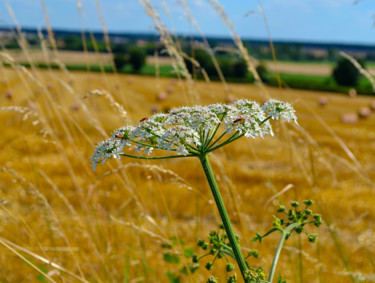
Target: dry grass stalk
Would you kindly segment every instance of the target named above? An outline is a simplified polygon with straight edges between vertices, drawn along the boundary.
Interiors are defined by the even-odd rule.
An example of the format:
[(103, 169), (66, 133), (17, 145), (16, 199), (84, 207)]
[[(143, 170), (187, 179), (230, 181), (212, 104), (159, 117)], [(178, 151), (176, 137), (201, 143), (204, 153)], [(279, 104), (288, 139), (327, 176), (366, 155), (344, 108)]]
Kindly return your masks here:
[(18, 36), (16, 38), (19, 45), (21, 49), (24, 53), (26, 57), (27, 61), (30, 65), (33, 70), (34, 71), (35, 71), (35, 67), (28, 51), (28, 44), (27, 39), (26, 39), (21, 27), (19, 24), (17, 19), (12, 8), (11, 7), (9, 1), (8, 3), (7, 1), (6, 6), (11, 17), (16, 28)]
[(47, 279), (51, 282), (56, 283), (57, 283), (50, 275), (44, 272), (38, 267), (32, 263), (32, 262), (22, 255), (12, 247), (0, 238), (0, 243), (17, 256), (34, 269), (39, 273), (41, 274)]
[(151, 237), (155, 239), (160, 243), (169, 243), (170, 241), (165, 237), (159, 235), (146, 229), (142, 227), (140, 227), (134, 224), (129, 222), (125, 222), (116, 218), (112, 216), (111, 215), (111, 219), (116, 222), (121, 224), (132, 228), (136, 230), (146, 234)]
[[(1, 237), (0, 238), (0, 243), (8, 247), (11, 247), (15, 249), (19, 250), (40, 261), (55, 269), (64, 273), (68, 274), (81, 282), (89, 283), (88, 282), (85, 278), (81, 277), (70, 271), (58, 264), (35, 253), (16, 244), (12, 242)], [(47, 275), (47, 278), (49, 278), (48, 274), (52, 273), (50, 271)], [(38, 272), (41, 272), (40, 268)], [(13, 252), (16, 250), (12, 250)]]
[(191, 62), (193, 66), (201, 72), (206, 82), (209, 82), (210, 80), (210, 79), (207, 73), (203, 67), (201, 66), (199, 62), (192, 57), (191, 57), (184, 53), (183, 53), (180, 55), (184, 57), (183, 58)]
[(189, 21), (200, 35), (203, 41), (204, 49), (209, 55), (216, 70), (219, 76), (220, 80), (223, 84), (224, 89), (226, 90), (227, 94), (229, 94), (229, 89), (225, 78), (222, 72), (219, 64), (215, 56), (213, 51), (208, 42), (203, 32), (197, 22), (193, 16), (191, 11), (189, 7), (186, 2), (186, 1), (182, 0), (178, 0), (178, 3), (182, 6), (186, 13), (186, 15)]
[(339, 54), (348, 60), (357, 68), (360, 73), (368, 79), (372, 86), (374, 93), (375, 91), (375, 81), (374, 79), (369, 72), (362, 67), (358, 62), (358, 61), (348, 54), (346, 52), (340, 51), (340, 53)]
[(126, 120), (128, 119), (127, 114), (127, 113), (122, 105), (121, 105), (117, 102), (115, 100), (111, 94), (108, 91), (100, 89), (95, 89), (90, 91), (83, 97), (84, 99), (88, 98), (93, 95), (102, 96), (108, 101), (110, 106), (119, 114), (122, 119)]
[(239, 51), (239, 52), (247, 64), (249, 72), (253, 74), (254, 78), (259, 85), (261, 86), (262, 90), (266, 91), (265, 90), (263, 83), (259, 75), (256, 70), (256, 68), (250, 56), (248, 51), (244, 46), (242, 41), (240, 37), (236, 31), (233, 25), (229, 19), (224, 9), (217, 0), (208, 0), (208, 1), (221, 18), (224, 23), (228, 26), (232, 34), (233, 40)]
[(13, 106), (8, 106), (6, 107), (0, 107), (0, 112), (16, 112), (22, 114), (22, 120), (25, 121), (30, 119), (33, 126), (41, 125), (42, 129), (38, 132), (43, 136), (41, 137), (45, 138), (52, 133), (50, 131), (47, 127), (45, 127), (46, 123), (47, 122), (43, 121), (41, 117), (39, 117), (38, 113), (34, 110), (29, 107)]
[(197, 102), (198, 98), (197, 94), (194, 90), (193, 85), (194, 87), (194, 82), (191, 75), (187, 69), (182, 55), (171, 36), (169, 34), (168, 30), (163, 23), (160, 17), (154, 8), (148, 0), (139, 0), (139, 1), (145, 9), (147, 14), (153, 21), (155, 29), (159, 32), (161, 41), (165, 47), (170, 57), (174, 59), (176, 63), (172, 64), (177, 74), (181, 75), (187, 79), (188, 92), (189, 96), (190, 102)]
[(115, 174), (122, 170), (125, 170), (131, 168), (139, 168), (146, 169), (160, 176), (159, 181), (162, 181), (164, 175), (170, 176), (172, 178), (168, 178), (168, 180), (174, 183), (176, 183), (184, 187), (188, 190), (191, 191), (193, 190), (186, 180), (171, 170), (165, 169), (163, 167), (156, 165), (150, 165), (138, 163), (130, 163), (125, 165), (111, 171), (107, 172), (103, 175), (98, 177), (95, 182), (106, 177), (110, 175)]

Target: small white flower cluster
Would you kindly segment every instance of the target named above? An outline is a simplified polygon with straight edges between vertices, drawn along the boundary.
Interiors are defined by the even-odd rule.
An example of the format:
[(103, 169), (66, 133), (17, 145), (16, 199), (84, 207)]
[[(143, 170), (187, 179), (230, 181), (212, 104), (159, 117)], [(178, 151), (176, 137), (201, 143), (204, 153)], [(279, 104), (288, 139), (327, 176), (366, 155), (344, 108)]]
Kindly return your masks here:
[(271, 126), (268, 120), (261, 125), (262, 121), (266, 120), (266, 116), (259, 105), (255, 102), (246, 100), (237, 100), (233, 105), (234, 111), (229, 112), (224, 119), (224, 126), (228, 134), (232, 134), (233, 131), (243, 134), (247, 137), (254, 137), (259, 136), (263, 137), (264, 135), (269, 134), (273, 135)]
[(221, 124), (224, 128), (224, 133), (236, 138), (236, 139), (242, 136), (251, 137), (263, 136), (267, 134), (273, 135), (272, 128), (269, 122), (270, 118), (296, 121), (295, 111), (290, 104), (275, 100), (269, 100), (261, 107), (255, 102), (244, 99), (240, 99), (231, 105), (220, 104), (216, 104), (205, 106), (183, 107), (172, 110), (167, 114), (156, 114), (148, 118), (144, 118), (137, 127), (127, 126), (116, 130), (108, 140), (102, 142), (97, 146), (91, 159), (94, 169), (94, 171), (98, 163), (103, 163), (111, 157), (119, 158), (121, 154), (126, 146), (135, 145), (135, 150), (139, 151), (143, 149), (145, 153), (150, 154), (153, 149), (161, 149), (169, 151), (174, 151), (181, 155), (196, 154), (208, 152), (211, 144), (218, 142), (213, 139)]
[(262, 109), (267, 115), (272, 117), (272, 119), (276, 119), (277, 120), (281, 118), (285, 121), (289, 121), (291, 120), (298, 124), (297, 122), (297, 118), (295, 114), (295, 111), (292, 106), (288, 103), (280, 101), (273, 99), (269, 99), (262, 107)]

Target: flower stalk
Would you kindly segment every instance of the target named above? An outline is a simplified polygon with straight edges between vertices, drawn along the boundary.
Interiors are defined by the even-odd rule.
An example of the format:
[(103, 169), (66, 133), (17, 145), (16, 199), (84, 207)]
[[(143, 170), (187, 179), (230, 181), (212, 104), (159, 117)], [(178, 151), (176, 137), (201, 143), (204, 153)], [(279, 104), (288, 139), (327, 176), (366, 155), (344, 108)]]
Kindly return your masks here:
[(206, 154), (202, 155), (199, 158), (212, 193), (222, 221), (226, 233), (236, 260), (242, 275), (245, 279), (245, 274), (247, 267), (245, 260), (241, 253), (237, 238), (234, 232), (227, 212), (222, 198), (211, 168), (208, 158)]
[(284, 230), (282, 230), (282, 234), (277, 247), (273, 261), (271, 267), (268, 280), (269, 283), (272, 283), (276, 269), (276, 268), (281, 251), (283, 247), (284, 242), (289, 233), (295, 228), (301, 225), (302, 224), (297, 222), (290, 225)]

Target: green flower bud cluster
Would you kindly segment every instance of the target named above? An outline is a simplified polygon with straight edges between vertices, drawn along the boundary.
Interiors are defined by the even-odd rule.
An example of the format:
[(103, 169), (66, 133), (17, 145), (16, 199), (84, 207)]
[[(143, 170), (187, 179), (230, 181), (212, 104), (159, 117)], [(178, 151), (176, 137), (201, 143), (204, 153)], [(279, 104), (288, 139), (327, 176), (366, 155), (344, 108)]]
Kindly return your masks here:
[[(299, 234), (305, 233), (309, 241), (313, 243), (317, 240), (317, 234), (310, 234), (306, 231), (304, 227), (308, 224), (313, 224), (318, 228), (322, 223), (321, 214), (313, 214), (312, 210), (308, 208), (315, 203), (311, 200), (303, 200), (304, 208), (301, 208), (301, 204), (296, 201), (291, 202), (291, 209), (287, 210), (285, 206), (281, 205), (277, 208), (277, 213), (284, 214), (285, 218), (279, 217), (274, 217), (273, 228), (264, 235), (263, 236), (256, 232), (256, 237), (254, 237), (252, 241), (257, 241), (261, 242), (264, 237), (270, 234), (275, 231), (283, 231), (289, 226), (293, 224), (295, 227), (290, 231), (288, 231), (287, 239), (294, 231)], [(295, 224), (300, 224), (296, 225)]]
[(303, 200), (304, 208), (300, 210), (300, 204), (296, 201), (291, 202), (292, 209), (286, 210), (285, 206), (280, 206), (277, 211), (284, 214), (287, 218), (286, 220), (277, 218), (274, 222), (274, 227), (282, 227), (283, 225), (286, 227), (294, 223), (299, 223), (300, 225), (296, 227), (291, 231), (287, 237), (289, 237), (293, 231), (299, 234), (303, 232), (307, 235), (309, 241), (313, 243), (317, 240), (317, 235), (307, 233), (303, 226), (313, 223), (317, 228), (322, 224), (322, 220), (320, 214), (313, 214), (312, 210), (308, 208), (313, 205), (315, 201), (309, 200)]
[(259, 252), (256, 250), (250, 250), (252, 251), (248, 252), (248, 254), (246, 258), (246, 259), (250, 257), (258, 258), (259, 256)]
[(208, 278), (206, 282), (207, 283), (218, 283), (218, 281), (219, 283), (218, 278), (216, 278), (212, 276)]
[(227, 278), (227, 283), (233, 283), (237, 282), (237, 275), (235, 274), (231, 275)]
[[(214, 258), (206, 263), (205, 268), (211, 271), (216, 261), (220, 259), (225, 259), (227, 263), (226, 266), (226, 272), (231, 272), (235, 269), (235, 265), (228, 261), (227, 256), (234, 258), (234, 254), (227, 236), (225, 232), (223, 224), (220, 224), (217, 231), (213, 230), (209, 234), (206, 241), (202, 239), (198, 240), (197, 244), (202, 250), (206, 252), (205, 254), (199, 257), (197, 255), (193, 255), (192, 260), (194, 264), (196, 264), (205, 257), (210, 256)], [(237, 282), (237, 274), (228, 275), (227, 282)], [(250, 256), (256, 257), (258, 256), (258, 252), (254, 250), (254, 251), (249, 252), (248, 258)], [(211, 276), (207, 282), (217, 282), (215, 278)], [(236, 236), (238, 243), (240, 237)]]
[(247, 270), (245, 278), (248, 282), (255, 283), (263, 283), (268, 281), (265, 281), (266, 277), (266, 275), (263, 268), (261, 267), (260, 267), (256, 269), (251, 268), (248, 270)]

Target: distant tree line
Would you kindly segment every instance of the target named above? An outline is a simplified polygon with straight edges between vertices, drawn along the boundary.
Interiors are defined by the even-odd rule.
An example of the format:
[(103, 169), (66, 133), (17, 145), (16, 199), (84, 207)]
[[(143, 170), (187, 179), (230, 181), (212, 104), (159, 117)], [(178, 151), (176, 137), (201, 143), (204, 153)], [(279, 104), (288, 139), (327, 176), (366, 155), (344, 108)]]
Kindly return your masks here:
[(130, 64), (132, 68), (133, 72), (138, 73), (145, 64), (146, 62), (146, 53), (145, 51), (141, 49), (136, 47), (132, 47), (132, 48), (123, 53), (119, 53), (117, 52), (114, 56), (114, 63), (116, 68), (118, 72), (121, 72), (126, 65)]
[[(335, 68), (333, 66), (332, 77), (338, 86), (355, 86), (360, 78), (360, 74), (353, 64), (339, 55), (338, 50), (334, 47), (319, 50), (319, 47), (309, 49), (301, 44), (284, 42), (275, 44), (275, 51), (277, 60), (304, 61), (327, 61), (336, 62)], [(168, 56), (167, 52), (162, 52), (164, 47), (157, 40), (150, 37), (142, 41), (135, 35), (127, 41), (115, 42), (111, 42), (110, 47), (114, 56), (114, 63), (117, 71), (122, 72), (123, 71), (139, 73), (146, 62), (146, 56), (152, 56), (157, 52), (159, 56)], [(219, 74), (211, 57), (207, 51), (196, 47), (192, 47), (191, 41), (187, 38), (179, 38), (179, 46), (185, 54), (192, 57), (200, 66), (196, 66), (189, 59), (185, 59), (185, 63), (189, 71), (198, 78), (203, 78), (203, 69), (211, 79), (219, 79)], [(223, 51), (216, 51), (214, 55), (217, 62), (222, 73), (225, 78), (252, 81), (253, 77), (248, 71), (246, 62), (237, 56)], [(60, 50), (90, 51), (107, 52), (108, 50), (103, 38), (99, 38), (94, 43), (88, 35), (84, 44), (80, 35), (72, 33), (68, 33), (57, 38), (57, 43)], [(273, 59), (270, 47), (264, 44), (253, 44), (243, 41), (251, 55), (260, 60), (264, 60)], [(266, 64), (262, 63), (257, 66), (257, 70), (262, 80), (266, 83), (272, 75), (267, 69)], [(362, 58), (357, 59), (363, 67), (366, 58), (369, 61), (375, 61), (375, 51), (373, 52), (362, 52)], [(18, 43), (15, 38), (7, 38), (3, 43), (5, 47), (10, 49), (19, 48)], [(27, 37), (29, 46), (40, 46), (39, 38), (35, 36)], [(223, 39), (208, 39), (210, 45), (213, 49), (223, 43)], [(131, 70), (125, 67), (131, 65)]]
[[(375, 50), (369, 46), (351, 45), (343, 45), (337, 44), (331, 45), (315, 43), (307, 43), (289, 42), (274, 42), (275, 53), (278, 60), (297, 61), (326, 61), (335, 62), (339, 59), (338, 50), (352, 50), (359, 55), (360, 52), (362, 58), (368, 61), (375, 61)], [(135, 46), (141, 46), (147, 55), (153, 55), (155, 51), (160, 51), (165, 48), (158, 42), (157, 35), (131, 34), (119, 35), (110, 35), (111, 42), (110, 46), (114, 53), (128, 53), (129, 49)], [(55, 38), (59, 49), (82, 51), (86, 48), (89, 51), (107, 52), (103, 34), (94, 32), (95, 42), (93, 42), (89, 33), (85, 33), (86, 43), (82, 42), (81, 34), (74, 32), (60, 31), (56, 31)], [(260, 60), (268, 60), (272, 59), (272, 53), (269, 43), (265, 41), (243, 40), (245, 47), (247, 47), (251, 55)], [(183, 51), (187, 51), (190, 47), (192, 42), (200, 42), (199, 38), (179, 36), (176, 40)], [(212, 48), (220, 46), (234, 46), (230, 39), (220, 38), (207, 38), (208, 42)], [(40, 46), (40, 40), (37, 35), (36, 31), (28, 30), (25, 34), (30, 46)], [(19, 48), (16, 38), (5, 37), (1, 39), (5, 47), (9, 49)], [(168, 55), (164, 51), (160, 56)], [(137, 44), (140, 40), (142, 44)]]
[[(218, 78), (219, 76), (218, 70), (217, 70), (211, 57), (207, 51), (199, 49), (192, 51), (191, 49), (186, 52), (190, 57), (196, 61), (199, 65), (193, 63), (191, 59), (185, 59), (185, 63), (189, 72), (198, 76), (199, 77), (203, 77), (204, 70), (210, 78)], [(220, 69), (224, 77), (229, 78), (245, 78), (248, 72), (246, 62), (242, 59), (235, 56), (231, 56), (218, 54), (214, 54)]]

